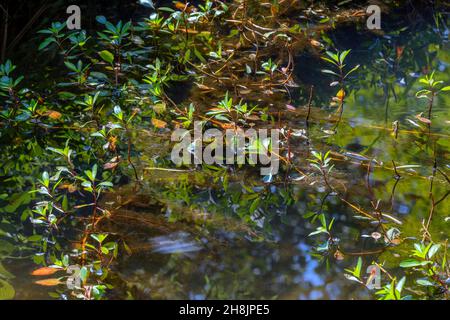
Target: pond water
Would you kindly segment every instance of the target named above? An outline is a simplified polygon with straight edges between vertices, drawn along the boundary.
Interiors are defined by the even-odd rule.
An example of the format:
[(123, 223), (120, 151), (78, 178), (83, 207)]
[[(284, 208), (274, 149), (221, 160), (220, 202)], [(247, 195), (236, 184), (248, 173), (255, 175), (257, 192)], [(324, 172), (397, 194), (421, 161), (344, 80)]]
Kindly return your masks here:
[[(337, 123), (336, 106), (329, 105), (336, 91), (330, 84), (330, 76), (317, 71), (327, 66), (312, 49), (301, 50), (295, 54), (294, 81), (300, 85), (290, 89), (292, 94), (253, 92), (247, 97), (260, 105), (269, 104), (275, 110), (280, 110), (278, 122), (295, 132), (290, 139), (292, 158), (297, 167), (304, 168), (306, 176), (294, 170), (280, 172), (283, 177), (268, 184), (255, 168), (218, 168), (194, 167), (176, 169), (165, 160), (170, 152), (170, 132), (163, 130), (157, 133), (146, 128), (134, 128), (137, 170), (144, 170), (143, 181), (124, 183), (101, 198), (102, 203), (111, 213), (111, 217), (99, 225), (100, 230), (120, 236), (129, 245), (130, 253), (121, 255), (111, 266), (111, 282), (115, 286), (106, 295), (112, 299), (371, 299), (372, 292), (346, 278), (344, 269), (354, 267), (359, 256), (363, 258), (363, 274), (373, 261), (381, 263), (394, 275), (401, 276), (405, 271), (397, 263), (407, 256), (430, 213), (430, 183), (433, 179), (433, 193), (437, 201), (449, 191), (449, 184), (441, 174), (431, 179), (435, 162), (443, 172), (450, 172), (450, 95), (441, 94), (434, 101), (431, 130), (415, 115), (428, 113), (426, 100), (416, 98), (415, 93), (423, 86), (416, 80), (428, 68), (435, 71), (438, 79), (450, 84), (450, 54), (447, 30), (428, 17), (415, 20), (393, 14), (382, 32), (369, 32), (358, 23), (345, 23), (326, 33), (339, 49), (352, 49), (347, 62), (349, 66), (360, 65), (352, 93), (346, 97), (341, 121)], [(35, 285), (30, 272), (37, 268), (30, 258), (2, 259), (3, 266), (12, 274), (9, 281), (16, 291), (15, 299), (46, 299), (55, 288)], [(310, 150), (331, 150), (330, 156), (335, 166), (330, 178), (339, 190), (339, 195), (329, 192), (320, 177), (309, 167)], [(319, 211), (326, 216), (328, 223), (334, 217), (332, 239), (339, 244), (340, 252), (325, 254), (317, 250), (328, 238), (324, 235), (310, 235), (317, 227), (317, 222), (303, 216)], [(386, 246), (384, 239), (373, 239), (380, 226), (364, 219), (365, 213), (373, 213), (378, 200), (378, 207), (392, 228), (402, 229), (402, 240)], [(450, 234), (449, 199), (444, 199), (436, 208), (429, 229), (434, 241), (445, 241)], [(187, 105), (191, 100), (206, 109), (210, 101), (224, 95), (223, 90), (204, 95), (198, 87), (179, 83), (171, 91), (189, 91), (179, 105)], [(305, 124), (306, 105), (311, 84), (314, 88), (310, 125)], [(30, 256), (35, 253), (24, 250), (22, 257)], [(398, 133), (393, 130), (395, 120), (398, 125)], [(295, 106), (295, 110), (286, 109), (286, 105)], [(388, 282), (384, 274), (381, 282)]]

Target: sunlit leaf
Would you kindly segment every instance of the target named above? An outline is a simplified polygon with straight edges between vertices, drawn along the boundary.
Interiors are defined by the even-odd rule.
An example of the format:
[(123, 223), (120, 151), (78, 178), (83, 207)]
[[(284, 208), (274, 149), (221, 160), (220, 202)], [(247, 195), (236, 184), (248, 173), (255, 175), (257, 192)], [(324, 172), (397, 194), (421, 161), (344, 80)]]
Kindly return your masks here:
[(52, 119), (56, 120), (61, 118), (62, 116), (62, 114), (60, 112), (51, 110), (47, 112), (46, 115), (47, 116)]
[(420, 279), (416, 280), (416, 283), (422, 286), (434, 286), (434, 284), (428, 280), (424, 279)]
[(322, 47), (322, 45), (319, 41), (312, 39), (311, 38), (310, 42), (312, 46), (318, 47)]
[(415, 118), (421, 122), (423, 123), (430, 124), (431, 124), (431, 121), (429, 119), (422, 117), (422, 113), (415, 116)]
[(9, 272), (9, 271), (5, 269), (0, 260), (0, 280), (1, 278), (6, 279), (13, 279), (14, 277), (14, 275)]
[(103, 168), (106, 170), (111, 170), (117, 167), (119, 163), (117, 162), (109, 162), (105, 164), (104, 164)]
[(47, 279), (36, 281), (35, 284), (42, 286), (56, 286), (62, 283), (59, 278), (49, 278), (51, 279)]
[(165, 121), (154, 118), (153, 117), (151, 121), (154, 127), (155, 126), (157, 128), (161, 129), (166, 127), (167, 125), (167, 123)]
[(42, 267), (42, 268), (37, 269), (32, 272), (31, 275), (36, 276), (44, 276), (51, 275), (61, 270), (61, 268), (46, 267)]
[(435, 244), (431, 246), (427, 254), (428, 256), (428, 258), (432, 258), (436, 253), (439, 249), (440, 248), (440, 244)]
[(408, 259), (401, 262), (400, 263), (400, 267), (404, 268), (408, 268), (420, 266), (423, 266), (432, 262), (428, 261), (420, 261), (413, 259)]
[(345, 257), (343, 253), (341, 251), (337, 250), (334, 254), (335, 259), (341, 261), (339, 260), (344, 260), (344, 256)]

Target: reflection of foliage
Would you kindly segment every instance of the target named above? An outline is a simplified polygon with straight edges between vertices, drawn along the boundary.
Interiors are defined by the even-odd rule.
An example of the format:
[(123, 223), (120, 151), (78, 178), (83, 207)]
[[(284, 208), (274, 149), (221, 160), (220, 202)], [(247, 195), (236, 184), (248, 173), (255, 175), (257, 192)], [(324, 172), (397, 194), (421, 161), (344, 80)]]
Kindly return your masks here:
[[(414, 248), (411, 252), (412, 258), (404, 260), (399, 263), (400, 267), (410, 270), (409, 274), (415, 273), (413, 280), (408, 284), (407, 277), (403, 276), (400, 280), (393, 276), (379, 264), (375, 263), (374, 267), (380, 269), (386, 276), (389, 282), (378, 291), (376, 293), (380, 300), (409, 300), (413, 298), (425, 299), (428, 298), (434, 298), (442, 296), (444, 299), (448, 299), (448, 280), (450, 277), (448, 270), (447, 252), (445, 252), (439, 257), (437, 254), (440, 248), (447, 245), (445, 242), (443, 245), (430, 242), (428, 245), (421, 243), (415, 243)], [(347, 273), (345, 275), (348, 279), (359, 283), (366, 287), (373, 279), (373, 275), (368, 277), (367, 281), (364, 281), (362, 271), (362, 260), (359, 256), (357, 264), (353, 269), (346, 269)], [(410, 295), (402, 295), (402, 291), (408, 291)]]
[(15, 295), (15, 291), (13, 286), (8, 282), (15, 277), (7, 270), (3, 264), (3, 260), (14, 253), (15, 247), (9, 242), (5, 240), (0, 239), (0, 300), (13, 299)]

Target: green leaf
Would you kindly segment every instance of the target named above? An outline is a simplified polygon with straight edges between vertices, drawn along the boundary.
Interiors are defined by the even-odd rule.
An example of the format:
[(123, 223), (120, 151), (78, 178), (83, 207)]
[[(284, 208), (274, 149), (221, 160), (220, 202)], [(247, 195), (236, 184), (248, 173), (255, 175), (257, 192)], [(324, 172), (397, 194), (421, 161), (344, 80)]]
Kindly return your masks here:
[[(92, 183), (93, 181), (94, 183), (95, 179), (91, 170), (85, 170), (85, 174), (89, 179)], [(91, 183), (88, 184), (90, 185), (86, 184), (87, 185), (81, 184), (84, 186), (91, 187)]]
[(206, 60), (198, 50), (194, 47), (194, 53), (197, 58), (203, 63), (207, 62), (206, 61)]
[(155, 9), (155, 6), (152, 0), (141, 0), (140, 3), (142, 5), (149, 8), (154, 9)]
[(397, 290), (399, 294), (402, 292), (404, 285), (406, 281), (406, 277), (402, 277), (400, 281), (398, 283), (396, 287), (395, 286), (396, 292)]
[(316, 215), (316, 213), (311, 211), (312, 212), (308, 212), (305, 214), (303, 216), (304, 219), (307, 219)]
[(9, 242), (4, 240), (0, 240), (0, 254), (9, 255), (15, 250), (15, 246), (11, 243)]
[(105, 24), (105, 26), (107, 29), (108, 30), (112, 33), (113, 33), (113, 34), (117, 32), (116, 27), (112, 24), (110, 22), (106, 21)]
[(116, 105), (114, 108), (114, 114), (119, 117), (120, 120), (123, 116), (122, 110), (121, 110), (120, 106)]
[(83, 181), (81, 184), (84, 188), (91, 189), (92, 189), (92, 186), (91, 182), (87, 181)]
[(336, 54), (329, 51), (326, 51), (326, 53), (331, 59), (337, 63), (339, 63), (339, 56)]
[(444, 87), (440, 90), (443, 91), (450, 91), (450, 86), (445, 86), (447, 87)]
[(175, 10), (171, 8), (167, 7), (160, 7), (159, 6), (158, 11), (163, 11), (172, 13), (176, 11)]
[(425, 258), (426, 254), (425, 248), (426, 249), (425, 245), (421, 243), (416, 243), (414, 244), (415, 252), (414, 256), (415, 255), (421, 258)]
[(46, 29), (41, 30), (37, 31), (37, 33), (42, 34), (53, 34), (53, 31)]
[(344, 274), (344, 275), (348, 280), (357, 282), (362, 284), (364, 283), (357, 278), (348, 274)]
[(326, 229), (322, 227), (319, 227), (315, 230), (317, 231), (314, 231), (307, 235), (309, 236), (307, 237), (323, 233), (327, 233)]
[(34, 234), (36, 235), (33, 235), (27, 238), (27, 241), (32, 242), (37, 242), (41, 241), (43, 237), (41, 236), (43, 235), (38, 234)]
[(93, 181), (96, 179), (98, 166), (96, 165), (98, 164), (94, 164), (92, 168), (92, 175)]
[(113, 183), (108, 181), (104, 181), (106, 182), (101, 182), (101, 183), (97, 185), (100, 186), (107, 188), (111, 188), (113, 187)]
[(42, 175), (42, 182), (44, 186), (48, 188), (49, 186), (49, 175), (47, 171), (44, 171)]
[(104, 51), (99, 52), (100, 57), (105, 61), (111, 64), (113, 64), (114, 59), (114, 55), (110, 52), (106, 50), (102, 50)]
[(420, 90), (416, 93), (416, 97), (421, 98), (426, 98), (428, 94), (429, 95), (431, 92), (432, 91), (425, 89), (421, 90)]
[(319, 219), (323, 228), (326, 230), (327, 227), (325, 215), (324, 214), (320, 214), (319, 217)]
[(95, 285), (97, 286), (93, 286), (92, 291), (95, 299), (99, 299), (104, 295), (106, 288), (106, 286), (102, 285)]
[(328, 231), (331, 231), (333, 224), (335, 220), (333, 217), (329, 225), (328, 226)]

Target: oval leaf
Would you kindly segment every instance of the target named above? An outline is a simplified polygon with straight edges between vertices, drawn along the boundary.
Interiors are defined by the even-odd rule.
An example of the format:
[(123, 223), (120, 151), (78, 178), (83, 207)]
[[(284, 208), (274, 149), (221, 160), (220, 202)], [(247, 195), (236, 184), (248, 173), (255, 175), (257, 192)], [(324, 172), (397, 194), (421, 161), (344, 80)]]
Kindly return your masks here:
[(1, 280), (0, 278), (0, 300), (9, 300), (13, 299), (15, 295), (15, 291), (13, 287), (10, 284), (4, 280)]
[(56, 120), (62, 117), (62, 114), (59, 112), (57, 111), (51, 110), (47, 112), (46, 115), (47, 116), (52, 119)]

